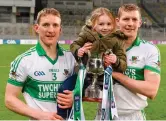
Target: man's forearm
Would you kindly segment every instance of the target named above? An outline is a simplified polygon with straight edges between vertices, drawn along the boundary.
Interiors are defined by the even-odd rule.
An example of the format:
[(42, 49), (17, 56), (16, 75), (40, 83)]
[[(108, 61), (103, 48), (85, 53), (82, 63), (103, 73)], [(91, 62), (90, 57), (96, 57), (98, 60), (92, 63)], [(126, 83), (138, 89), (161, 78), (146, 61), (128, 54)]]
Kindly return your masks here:
[(156, 96), (158, 89), (159, 82), (158, 79), (159, 81), (158, 77), (155, 76), (153, 79), (145, 80), (136, 80), (132, 79), (127, 76), (122, 74), (123, 73), (113, 72), (113, 77), (121, 83), (127, 88), (133, 92), (134, 93), (139, 93), (148, 97), (148, 98), (152, 99)]
[(15, 97), (9, 97), (11, 98), (7, 98), (5, 101), (6, 107), (11, 110), (15, 112), (24, 116), (26, 116), (34, 119), (38, 119), (39, 114), (38, 116), (37, 113), (38, 115), (40, 111), (39, 111), (28, 106), (22, 101)]

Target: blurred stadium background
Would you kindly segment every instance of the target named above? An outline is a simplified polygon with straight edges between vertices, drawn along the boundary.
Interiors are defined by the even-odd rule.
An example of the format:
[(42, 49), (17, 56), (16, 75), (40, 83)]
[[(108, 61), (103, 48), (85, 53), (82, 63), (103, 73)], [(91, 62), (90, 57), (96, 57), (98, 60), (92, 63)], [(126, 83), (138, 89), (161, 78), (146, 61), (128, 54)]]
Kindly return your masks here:
[(116, 17), (116, 14), (120, 5), (126, 3), (133, 3), (137, 4), (141, 7), (142, 17), (143, 23), (142, 28), (140, 31), (140, 35), (145, 39), (150, 41), (153, 40), (157, 40), (161, 41), (166, 40), (166, 0), (0, 0), (0, 38), (3, 39), (32, 39), (36, 38), (32, 26), (35, 20), (37, 12), (43, 8), (48, 7), (53, 7), (57, 9), (61, 12), (62, 16), (62, 18), (63, 32), (61, 37), (60, 40), (71, 40), (75, 39), (75, 38), (79, 32), (81, 27), (84, 23), (90, 12), (91, 11), (95, 8), (100, 6), (109, 8), (114, 14)]
[[(0, 78), (1, 82), (0, 89), (0, 120), (22, 120), (28, 118), (22, 117), (12, 112), (5, 108), (4, 103), (4, 95), (6, 82), (8, 78), (9, 66), (11, 61), (19, 54), (23, 52), (33, 45), (19, 45), (22, 44), (35, 44), (36, 36), (33, 30), (33, 25), (35, 21), (37, 12), (46, 7), (51, 7), (55, 8), (59, 10), (62, 16), (62, 23), (63, 31), (59, 42), (69, 44), (76, 38), (82, 26), (92, 10), (97, 7), (106, 7), (111, 10), (114, 14), (116, 16), (119, 6), (125, 3), (135, 3), (141, 8), (143, 24), (139, 32), (140, 36), (144, 39), (152, 42), (158, 46), (161, 52), (162, 59), (161, 68), (162, 66), (161, 81), (161, 86), (158, 95), (154, 101), (149, 101), (150, 106), (146, 108), (147, 116), (147, 120), (166, 120), (166, 113), (165, 106), (166, 99), (164, 90), (166, 88), (164, 80), (164, 76), (166, 75), (166, 69), (164, 69), (166, 65), (166, 51), (165, 47), (166, 41), (166, 0), (0, 0), (0, 57), (1, 55), (0, 64)], [(84, 103), (85, 107), (85, 113), (89, 119), (93, 119), (92, 113), (96, 107), (95, 104), (90, 104), (91, 109), (88, 104)], [(64, 47), (68, 49), (69, 45), (66, 45)], [(24, 42), (19, 41), (24, 39)], [(10, 45), (14, 43), (16, 45)]]

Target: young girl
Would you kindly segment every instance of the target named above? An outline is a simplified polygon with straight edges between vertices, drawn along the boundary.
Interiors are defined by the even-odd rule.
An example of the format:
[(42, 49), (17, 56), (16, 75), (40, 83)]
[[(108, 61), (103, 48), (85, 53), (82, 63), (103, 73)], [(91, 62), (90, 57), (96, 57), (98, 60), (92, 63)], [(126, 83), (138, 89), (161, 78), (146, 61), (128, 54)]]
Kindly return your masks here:
[[(127, 65), (126, 62), (126, 57), (124, 45), (124, 40), (128, 38), (120, 31), (115, 31), (116, 26), (115, 24), (115, 20), (113, 16), (110, 11), (106, 8), (98, 8), (93, 11), (92, 11), (90, 19), (89, 19), (83, 27), (77, 39), (71, 44), (70, 49), (73, 54), (78, 62), (82, 61), (82, 62), (85, 66), (89, 66), (89, 62), (88, 61), (90, 57), (93, 58), (97, 58), (96, 60), (102, 59), (101, 60), (103, 61), (98, 63), (99, 62), (96, 61), (100, 68), (101, 63), (100, 65), (101, 62), (104, 68), (110, 65), (111, 65), (114, 71), (123, 72), (125, 71)], [(85, 89), (92, 83), (92, 79), (94, 75), (91, 73), (87, 73), (86, 77), (84, 81), (84, 89)], [(102, 88), (103, 82), (103, 74), (99, 75), (96, 83), (101, 88)], [(89, 70), (93, 72), (93, 67), (88, 67)], [(101, 72), (103, 70), (96, 70)], [(95, 62), (91, 62), (91, 64), (93, 63)], [(84, 96), (84, 92), (83, 90), (83, 94)]]
[(120, 31), (115, 31), (116, 26), (115, 24), (115, 20), (113, 16), (110, 11), (106, 8), (101, 8), (103, 7), (99, 8), (98, 8), (93, 11), (92, 11), (90, 19), (89, 19), (83, 27), (77, 39), (71, 44), (70, 49), (73, 54), (78, 62), (80, 62), (81, 59), (85, 65), (86, 67), (88, 56), (88, 51), (90, 51), (91, 55), (101, 55), (101, 53), (105, 53), (106, 51), (112, 49), (110, 50), (114, 53), (108, 55), (104, 55), (104, 60), (105, 66), (112, 65), (114, 71), (118, 71), (122, 72), (125, 71), (126, 67), (126, 56), (124, 46), (124, 40), (128, 38)]

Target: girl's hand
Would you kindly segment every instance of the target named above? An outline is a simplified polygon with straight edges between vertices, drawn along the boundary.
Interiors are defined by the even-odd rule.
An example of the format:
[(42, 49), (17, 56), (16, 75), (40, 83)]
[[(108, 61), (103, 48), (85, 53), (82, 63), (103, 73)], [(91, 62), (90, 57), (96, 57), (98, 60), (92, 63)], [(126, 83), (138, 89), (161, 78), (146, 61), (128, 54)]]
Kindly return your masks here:
[(115, 64), (117, 60), (117, 56), (114, 54), (110, 54), (110, 60), (112, 64)]
[(78, 50), (78, 54), (77, 52), (78, 57), (83, 57), (84, 53), (87, 53), (89, 49), (90, 50), (92, 47), (92, 43), (88, 42), (84, 44), (84, 46), (79, 49)]
[(83, 47), (79, 49), (78, 50), (77, 56), (79, 57), (83, 57), (83, 56), (85, 52), (83, 51), (85, 51)]
[(117, 56), (114, 54), (110, 54), (108, 55), (104, 55), (104, 66), (106, 66), (106, 67), (112, 64), (116, 63), (117, 59)]

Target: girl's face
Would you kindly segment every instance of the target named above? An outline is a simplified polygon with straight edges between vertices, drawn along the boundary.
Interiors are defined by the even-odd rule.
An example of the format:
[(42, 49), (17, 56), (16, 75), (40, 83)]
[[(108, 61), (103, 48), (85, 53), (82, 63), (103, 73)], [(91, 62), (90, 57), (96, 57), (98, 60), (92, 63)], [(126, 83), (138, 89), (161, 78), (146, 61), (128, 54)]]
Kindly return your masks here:
[(100, 18), (97, 19), (95, 24), (93, 28), (94, 30), (103, 36), (110, 34), (113, 30), (113, 24), (111, 19), (108, 15), (104, 14), (98, 17)]

